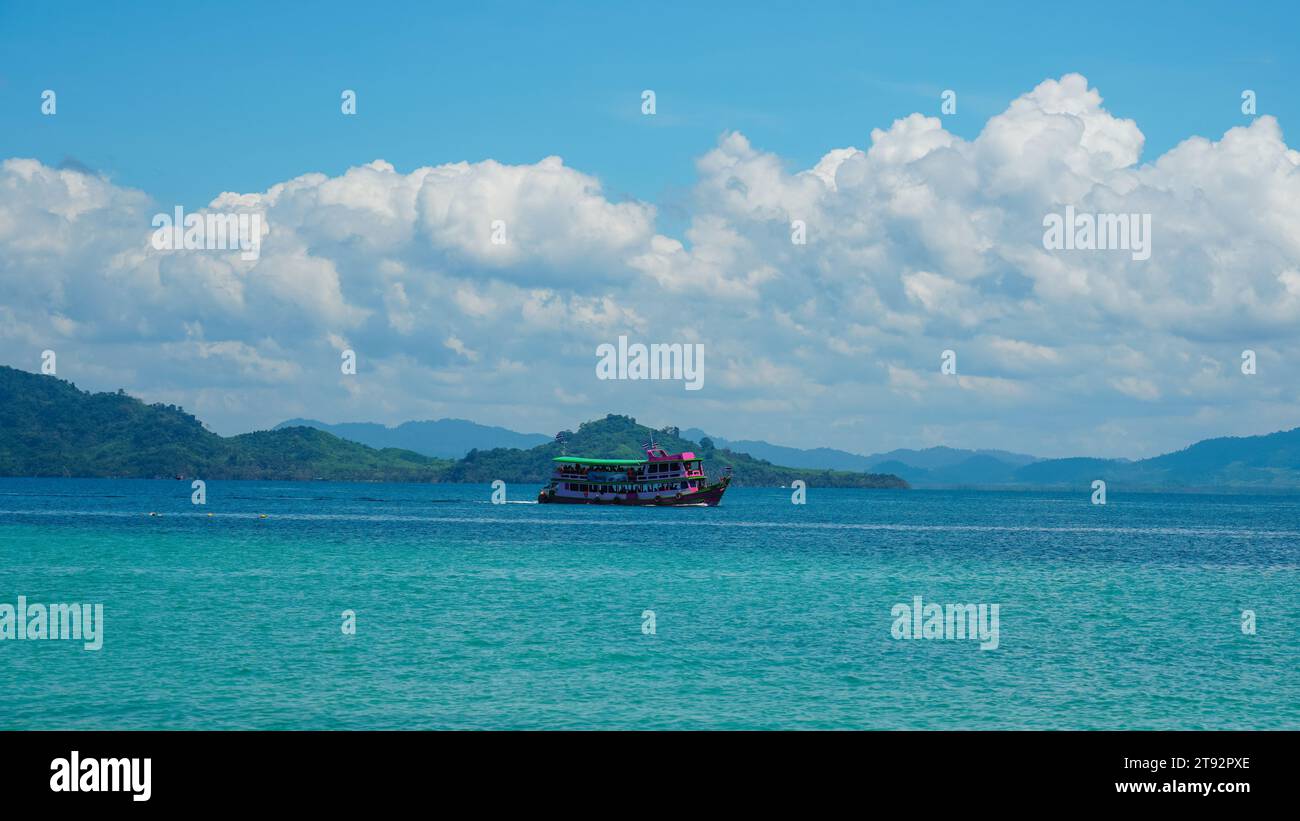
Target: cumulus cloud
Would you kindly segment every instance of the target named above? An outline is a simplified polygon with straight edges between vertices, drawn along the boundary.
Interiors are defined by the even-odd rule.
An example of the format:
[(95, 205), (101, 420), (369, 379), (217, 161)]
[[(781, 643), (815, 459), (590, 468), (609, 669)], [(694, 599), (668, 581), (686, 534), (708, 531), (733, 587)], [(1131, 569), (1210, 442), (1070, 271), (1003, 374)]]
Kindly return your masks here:
[[(1265, 115), (1211, 140), (1195, 136), (1145, 163), (1139, 125), (1107, 112), (1100, 92), (1073, 74), (1045, 81), (1011, 102), (970, 141), (948, 132), (940, 119), (913, 114), (872, 130), (869, 145), (832, 147), (803, 171), (731, 131), (700, 156), (685, 228), (675, 237), (658, 230), (654, 204), (610, 199), (598, 180), (549, 155), (534, 163), (461, 162), (402, 171), (379, 159), (334, 176), (307, 173), (258, 192), (222, 193), (208, 208), (261, 214), (267, 228), (258, 259), (244, 261), (237, 252), (164, 252), (149, 245), (151, 216), (172, 208), (85, 170), (14, 157), (0, 164), (0, 337), (6, 363), (32, 369), (44, 348), (61, 349), (60, 374), (182, 403), (228, 433), (303, 414), (392, 422), (431, 414), (458, 415), (522, 429), (556, 430), (610, 410), (729, 435), (860, 450), (931, 444), (937, 430), (953, 445), (1006, 447), (1056, 455), (1091, 449), (1132, 456), (1220, 433), (1250, 433), (1294, 425), (1297, 384), (1284, 370), (1300, 353), (1300, 153), (1287, 146), (1279, 122)], [(594, 348), (623, 333), (648, 342), (703, 342), (708, 363), (706, 389), (689, 394), (670, 384), (596, 382)], [(1127, 252), (1050, 250), (1042, 244), (1044, 215), (1074, 212), (1151, 214), (1151, 258), (1137, 261)], [(340, 376), (338, 353), (345, 346), (359, 351), (356, 378)], [(1259, 374), (1242, 376), (1238, 356), (1245, 347), (1259, 352)], [(944, 349), (959, 353), (956, 379), (938, 373)], [(796, 219), (806, 225), (806, 243), (791, 242)]]

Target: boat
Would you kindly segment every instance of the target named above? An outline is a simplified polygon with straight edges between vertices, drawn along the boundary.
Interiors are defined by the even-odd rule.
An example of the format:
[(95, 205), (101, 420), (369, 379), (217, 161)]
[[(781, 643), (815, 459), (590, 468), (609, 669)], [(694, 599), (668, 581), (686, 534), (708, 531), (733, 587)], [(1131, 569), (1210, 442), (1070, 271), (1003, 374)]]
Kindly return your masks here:
[(538, 495), (538, 503), (650, 506), (717, 506), (731, 481), (730, 467), (714, 484), (709, 482), (703, 467), (703, 459), (690, 452), (671, 454), (652, 441), (643, 446), (645, 459), (613, 459), (573, 456), (556, 456), (554, 475)]

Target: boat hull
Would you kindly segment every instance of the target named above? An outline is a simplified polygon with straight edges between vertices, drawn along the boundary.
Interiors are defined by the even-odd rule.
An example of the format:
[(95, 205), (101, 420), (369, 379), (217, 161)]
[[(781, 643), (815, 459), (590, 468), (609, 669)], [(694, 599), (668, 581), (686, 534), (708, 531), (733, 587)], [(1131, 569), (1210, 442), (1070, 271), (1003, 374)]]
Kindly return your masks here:
[(680, 497), (657, 497), (645, 496), (637, 498), (618, 496), (608, 499), (596, 497), (568, 496), (543, 490), (538, 497), (538, 502), (545, 504), (566, 504), (620, 506), (671, 507), (680, 506), (718, 506), (729, 484), (729, 478), (694, 493), (685, 494)]

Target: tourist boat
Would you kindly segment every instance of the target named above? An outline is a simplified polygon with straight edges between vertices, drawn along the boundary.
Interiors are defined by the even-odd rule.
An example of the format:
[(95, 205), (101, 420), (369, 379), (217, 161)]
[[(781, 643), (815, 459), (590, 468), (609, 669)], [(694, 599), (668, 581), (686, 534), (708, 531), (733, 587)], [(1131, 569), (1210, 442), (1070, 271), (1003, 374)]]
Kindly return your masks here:
[(671, 454), (652, 442), (643, 446), (646, 456), (642, 459), (609, 459), (569, 456), (555, 457), (555, 471), (549, 483), (539, 492), (538, 503), (550, 503), (659, 506), (717, 506), (731, 481), (730, 469), (716, 482), (710, 485), (703, 469), (702, 459), (691, 452)]

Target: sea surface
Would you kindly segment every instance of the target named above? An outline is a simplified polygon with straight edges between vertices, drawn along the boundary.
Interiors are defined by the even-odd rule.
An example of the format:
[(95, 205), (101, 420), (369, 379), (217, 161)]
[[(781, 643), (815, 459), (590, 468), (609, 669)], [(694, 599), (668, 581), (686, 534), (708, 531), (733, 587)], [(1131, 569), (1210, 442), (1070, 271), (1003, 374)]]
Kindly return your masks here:
[[(1059, 728), (1104, 729), (1300, 728), (1300, 496), (1110, 494), (1106, 506), (1091, 505), (1089, 487), (1072, 493), (808, 489), (806, 505), (793, 505), (790, 490), (732, 488), (719, 508), (620, 509), (532, 504), (538, 486), (510, 485), (506, 504), (493, 505), (489, 486), (209, 481), (206, 505), (194, 505), (185, 481), (0, 479), (0, 603), (102, 603), (103, 649), (85, 650), (81, 641), (0, 640), (0, 728), (197, 729), (500, 728)], [(998, 648), (967, 639), (895, 639), (893, 608), (918, 596), (926, 603), (999, 605)], [(1243, 611), (1254, 611), (1254, 635), (1242, 631)], [(345, 634), (343, 611), (355, 612), (355, 634)]]

